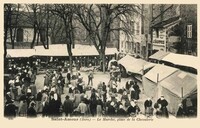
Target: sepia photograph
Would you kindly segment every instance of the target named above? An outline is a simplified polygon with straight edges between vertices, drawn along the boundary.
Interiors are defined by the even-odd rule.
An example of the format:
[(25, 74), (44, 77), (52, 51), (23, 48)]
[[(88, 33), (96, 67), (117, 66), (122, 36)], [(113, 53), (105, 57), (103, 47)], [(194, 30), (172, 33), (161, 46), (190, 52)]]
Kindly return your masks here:
[(3, 50), (3, 91), (3, 114), (4, 118), (13, 120), (19, 118), (24, 118), (58, 120), (91, 120), (96, 117), (102, 121), (116, 121), (130, 119), (140, 121), (146, 121), (168, 119), (196, 119), (198, 110), (197, 76), (199, 64), (197, 62), (198, 53), (197, 36), (197, 4), (140, 4), (142, 3), (134, 4), (91, 4), (45, 3), (4, 3), (3, 6)]

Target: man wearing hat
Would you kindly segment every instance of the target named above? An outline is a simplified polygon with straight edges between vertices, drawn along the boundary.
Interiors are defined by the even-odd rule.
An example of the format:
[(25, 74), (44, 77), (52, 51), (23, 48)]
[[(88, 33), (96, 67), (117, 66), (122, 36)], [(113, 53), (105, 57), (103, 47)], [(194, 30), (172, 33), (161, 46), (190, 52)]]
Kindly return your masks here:
[(65, 101), (63, 103), (63, 111), (65, 114), (65, 116), (71, 116), (71, 115), (73, 111), (73, 102), (70, 100), (68, 94), (65, 98)]
[(88, 87), (90, 84), (90, 82), (93, 87), (93, 81), (94, 75), (93, 77), (93, 73), (90, 69), (88, 76)]

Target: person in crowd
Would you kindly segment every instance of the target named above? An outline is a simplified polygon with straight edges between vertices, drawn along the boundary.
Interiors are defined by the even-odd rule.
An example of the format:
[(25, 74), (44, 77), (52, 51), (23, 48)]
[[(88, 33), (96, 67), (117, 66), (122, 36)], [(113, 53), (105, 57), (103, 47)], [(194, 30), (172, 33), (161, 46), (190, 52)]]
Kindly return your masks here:
[(56, 105), (56, 101), (54, 96), (54, 92), (51, 92), (50, 95), (49, 104), (48, 115), (51, 116), (56, 116), (56, 108), (57, 110)]
[(120, 103), (119, 108), (117, 111), (117, 116), (122, 117), (126, 117), (127, 115), (127, 113), (124, 108), (122, 104), (121, 105)]
[(29, 88), (30, 88), (31, 92), (31, 95), (35, 97), (37, 93), (37, 89), (36, 85), (32, 83)]
[(140, 111), (140, 109), (138, 105), (137, 106), (137, 101), (132, 101), (131, 100), (130, 105), (128, 108), (127, 113), (131, 116), (136, 116)]
[(187, 116), (189, 117), (192, 116), (193, 112), (193, 105), (192, 101), (190, 97), (187, 97), (183, 102), (183, 107)]
[(114, 117), (112, 116), (116, 116), (115, 104), (116, 103), (112, 102), (108, 105), (107, 114), (107, 116)]
[(183, 104), (181, 102), (178, 106), (178, 110), (176, 114), (176, 117), (179, 118), (184, 118), (185, 116), (185, 112), (183, 108)]
[(37, 114), (35, 108), (35, 103), (33, 102), (31, 102), (30, 106), (27, 111), (27, 117), (37, 117)]
[(83, 99), (82, 99), (77, 108), (77, 111), (79, 111), (81, 115), (82, 116), (86, 116), (88, 110), (86, 109), (88, 108), (86, 104), (85, 104)]
[(59, 97), (60, 95), (61, 97), (61, 95), (65, 93), (63, 93), (64, 85), (64, 79), (61, 73), (59, 73), (57, 77), (57, 84), (59, 92), (58, 90)]
[(80, 93), (83, 93), (83, 82), (79, 83), (78, 81), (77, 85), (77, 89), (78, 89)]
[(43, 92), (42, 90), (42, 100), (41, 101), (43, 106), (42, 115), (43, 117), (48, 116), (49, 108), (49, 98), (48, 93), (48, 89), (45, 85)]
[(132, 85), (131, 86), (132, 82), (131, 80), (130, 80), (126, 82), (125, 88), (126, 90), (130, 90), (130, 89)]
[(54, 95), (54, 98), (56, 102), (56, 110), (55, 111), (57, 116), (60, 116), (62, 108), (62, 105), (61, 98), (56, 92)]
[(7, 92), (5, 98), (6, 96), (6, 101), (9, 102), (13, 101), (12, 100), (11, 93), (9, 92)]
[(71, 72), (69, 70), (67, 73), (66, 79), (67, 77), (67, 84), (70, 84), (71, 82)]
[(73, 102), (68, 98), (71, 98), (67, 95), (65, 98), (65, 101), (63, 103), (63, 111), (65, 114), (65, 116), (71, 116), (71, 115), (73, 111)]
[(129, 101), (129, 100), (128, 96), (127, 91), (124, 91), (121, 98), (122, 101)]
[(102, 87), (102, 95), (103, 101), (105, 104), (107, 97), (106, 98), (107, 91), (107, 86), (106, 88), (105, 82), (101, 83), (103, 84)]
[(92, 113), (90, 111), (90, 100), (88, 99), (88, 95), (86, 93), (83, 98), (84, 103), (87, 105), (87, 111), (88, 109), (87, 114), (88, 114)]
[(93, 80), (94, 76), (92, 70), (90, 70), (88, 76), (88, 86), (89, 86), (91, 82), (91, 86), (93, 86)]
[(26, 96), (24, 91), (22, 89), (22, 94), (19, 99), (19, 107), (18, 112), (19, 116), (26, 116), (27, 112), (28, 105), (27, 102), (27, 96)]
[(31, 84), (35, 84), (36, 78), (36, 72), (33, 72), (30, 77), (31, 79)]
[(81, 101), (81, 95), (78, 89), (75, 89), (74, 100), (74, 108), (77, 108), (79, 104)]
[(102, 116), (103, 110), (103, 102), (98, 96), (97, 99), (97, 109), (96, 107), (97, 112), (97, 116), (100, 116), (98, 117)]
[(15, 105), (13, 100), (10, 100), (5, 103), (6, 105), (5, 104), (4, 115), (5, 117), (12, 118), (16, 117), (17, 114), (16, 111), (18, 107)]
[(135, 100), (136, 96), (136, 92), (134, 88), (132, 86), (130, 89), (130, 98), (131, 100)]
[(50, 85), (50, 71), (48, 69), (44, 77), (44, 86), (45, 86), (49, 87)]
[(42, 103), (42, 92), (43, 91), (39, 90), (36, 96), (36, 112), (38, 113), (42, 113), (43, 106)]
[(152, 101), (151, 98), (147, 98), (149, 99), (145, 100), (144, 105), (145, 111), (145, 115), (148, 117), (153, 115)]
[(10, 93), (11, 99), (15, 99), (15, 93), (14, 95), (15, 85), (15, 78), (13, 77), (12, 76), (8, 83), (10, 87), (9, 89)]
[(133, 87), (135, 91), (135, 98), (133, 99), (138, 100), (139, 99), (139, 95), (141, 91), (136, 81), (135, 82), (133, 86)]
[(96, 90), (94, 89), (92, 89), (90, 100), (90, 111), (93, 117), (94, 115), (95, 117), (97, 110), (97, 101)]
[(100, 96), (98, 97), (101, 97), (102, 93), (102, 90), (103, 84), (101, 80), (97, 86), (97, 92)]
[(159, 104), (160, 104), (161, 116), (162, 117), (168, 118), (169, 117), (168, 110), (167, 108), (168, 104), (167, 100), (165, 99), (163, 95), (157, 100), (158, 105)]

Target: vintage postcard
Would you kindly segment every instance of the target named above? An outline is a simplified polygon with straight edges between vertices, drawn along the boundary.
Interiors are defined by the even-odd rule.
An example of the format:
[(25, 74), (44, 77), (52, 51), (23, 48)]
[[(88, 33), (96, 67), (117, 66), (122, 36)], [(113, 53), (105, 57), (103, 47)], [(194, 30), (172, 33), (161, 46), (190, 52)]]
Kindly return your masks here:
[(2, 15), (1, 53), (2, 57), (1, 74), (2, 109), (1, 118), (4, 127), (54, 127), (58, 128), (69, 127), (141, 127), (192, 126), (196, 126), (199, 117), (198, 94), (199, 45), (198, 42), (198, 2), (192, 2), (184, 3), (180, 1), (173, 1), (169, 2), (163, 1), (127, 1), (110, 2), (106, 1), (86, 1), (52, 1), (4, 1), (2, 4)]

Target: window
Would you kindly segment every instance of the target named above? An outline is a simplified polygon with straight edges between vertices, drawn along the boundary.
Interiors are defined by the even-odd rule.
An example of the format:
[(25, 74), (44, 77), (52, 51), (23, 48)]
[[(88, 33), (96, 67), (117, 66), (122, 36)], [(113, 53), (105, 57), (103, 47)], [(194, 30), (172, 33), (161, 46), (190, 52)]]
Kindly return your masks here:
[(138, 21), (137, 25), (136, 34), (139, 35), (140, 33), (140, 25)]
[(159, 38), (159, 29), (156, 29), (156, 38)]
[(192, 38), (192, 25), (187, 25), (187, 38)]
[(129, 28), (131, 28), (131, 32), (132, 32), (134, 36), (135, 32), (135, 26), (134, 21), (131, 21), (130, 23), (131, 27)]
[(129, 46), (128, 41), (126, 41), (125, 50), (127, 52), (129, 52)]
[(23, 30), (24, 29), (20, 28), (18, 29), (17, 30), (17, 40), (16, 38), (17, 42), (23, 42)]

